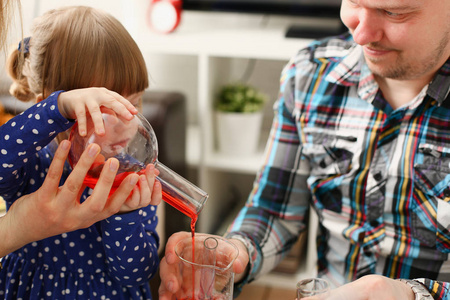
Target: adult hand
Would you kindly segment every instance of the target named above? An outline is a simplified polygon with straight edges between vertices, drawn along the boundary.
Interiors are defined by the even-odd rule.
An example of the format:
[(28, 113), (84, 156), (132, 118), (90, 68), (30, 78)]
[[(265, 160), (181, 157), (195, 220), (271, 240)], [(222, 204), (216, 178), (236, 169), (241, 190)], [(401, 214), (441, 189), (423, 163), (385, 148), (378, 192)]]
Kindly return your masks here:
[(302, 298), (302, 300), (377, 300), (381, 299), (414, 300), (415, 296), (411, 288), (403, 282), (379, 275), (367, 275), (353, 282), (344, 285), (325, 294), (306, 298)]
[[(159, 300), (169, 300), (174, 298), (181, 285), (180, 281), (183, 279), (178, 276), (180, 273), (179, 269), (178, 259), (175, 253), (175, 247), (177, 243), (183, 239), (191, 237), (191, 232), (179, 232), (173, 234), (168, 240), (165, 249), (165, 255), (160, 264), (160, 271), (161, 283), (159, 289)], [(248, 264), (249, 259), (247, 250), (245, 246), (241, 241), (234, 239), (229, 240), (238, 247), (239, 255), (232, 266), (234, 274), (243, 274)]]
[(68, 119), (76, 119), (78, 123), (78, 128), (80, 136), (85, 136), (87, 132), (87, 121), (88, 115), (92, 120), (95, 130), (98, 135), (103, 135), (105, 131), (102, 115), (103, 111), (107, 110), (112, 111), (119, 116), (127, 120), (131, 120), (134, 114), (138, 113), (137, 109), (126, 99), (117, 93), (104, 88), (92, 87), (94, 88), (89, 88), (79, 89), (63, 92), (58, 97), (58, 107), (61, 114)]
[(98, 182), (91, 196), (82, 203), (78, 200), (85, 188), (83, 181), (89, 169), (100, 151), (100, 147), (92, 143), (83, 153), (80, 159), (63, 186), (59, 187), (60, 180), (70, 147), (70, 142), (64, 139), (59, 146), (56, 152), (43, 185), (36, 192), (23, 196), (14, 202), (4, 217), (0, 218), (0, 239), (2, 243), (0, 250), (0, 257), (23, 246), (28, 243), (66, 232), (88, 227), (97, 222), (117, 213), (128, 197), (139, 180), (139, 175), (135, 174), (129, 175), (112, 195), (108, 197), (113, 182), (119, 166), (117, 159), (112, 158), (107, 161), (102, 171)]

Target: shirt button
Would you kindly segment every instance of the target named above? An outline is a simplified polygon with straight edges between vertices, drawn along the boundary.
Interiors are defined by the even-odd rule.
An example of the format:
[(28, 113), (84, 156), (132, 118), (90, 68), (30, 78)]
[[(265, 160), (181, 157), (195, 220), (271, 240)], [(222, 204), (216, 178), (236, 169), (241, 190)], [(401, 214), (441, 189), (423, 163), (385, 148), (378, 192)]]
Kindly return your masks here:
[(382, 175), (381, 172), (377, 172), (379, 173), (374, 174), (374, 178), (376, 181), (380, 181), (382, 179)]
[(374, 228), (379, 226), (380, 224), (377, 220), (373, 220), (369, 223), (373, 228), (374, 226)]
[(361, 243), (363, 243), (365, 238), (365, 232), (360, 232), (358, 235), (358, 241)]
[(448, 188), (444, 190), (444, 196), (446, 197), (450, 197), (450, 189)]

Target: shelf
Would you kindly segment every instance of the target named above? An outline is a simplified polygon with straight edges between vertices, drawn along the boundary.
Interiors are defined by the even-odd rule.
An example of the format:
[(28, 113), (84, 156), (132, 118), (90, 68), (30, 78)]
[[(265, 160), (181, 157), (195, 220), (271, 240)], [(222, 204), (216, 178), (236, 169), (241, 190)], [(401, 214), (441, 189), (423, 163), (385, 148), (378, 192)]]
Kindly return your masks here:
[(209, 168), (220, 169), (218, 170), (227, 171), (241, 173), (246, 174), (255, 175), (259, 169), (262, 163), (264, 155), (263, 150), (250, 156), (243, 156), (239, 157), (226, 155), (216, 152), (211, 153), (205, 161), (205, 166)]
[[(258, 152), (253, 155), (243, 156), (239, 157), (222, 154), (218, 152), (210, 153), (207, 158), (204, 158), (202, 165), (205, 167), (220, 170), (226, 172), (231, 172), (255, 175), (262, 163), (264, 158), (264, 149), (260, 148)], [(199, 126), (192, 125), (187, 127), (187, 165), (194, 167), (200, 166), (202, 153), (201, 146), (201, 135)]]
[(200, 162), (201, 153), (201, 149), (200, 130), (199, 126), (191, 125), (187, 126), (186, 133), (186, 157), (187, 165), (193, 167), (198, 167)]
[(204, 29), (200, 31), (180, 30), (174, 33), (166, 35), (157, 34), (149, 32), (138, 34), (135, 38), (140, 48), (145, 50), (146, 53), (158, 53), (176, 55), (193, 55), (198, 56), (203, 55), (210, 56), (234, 58), (248, 58), (287, 61), (300, 49), (309, 44), (313, 40), (305, 39), (288, 39), (284, 37), (285, 28), (274, 28), (270, 29), (243, 29), (239, 30), (233, 29), (228, 30), (224, 29)]

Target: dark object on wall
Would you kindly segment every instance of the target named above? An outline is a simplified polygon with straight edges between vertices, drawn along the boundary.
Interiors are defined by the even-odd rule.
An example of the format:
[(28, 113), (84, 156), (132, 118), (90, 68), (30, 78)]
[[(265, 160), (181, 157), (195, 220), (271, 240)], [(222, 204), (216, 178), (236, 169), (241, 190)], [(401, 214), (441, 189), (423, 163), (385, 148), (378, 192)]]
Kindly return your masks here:
[(338, 17), (342, 0), (287, 0), (283, 1), (277, 0), (267, 0), (263, 1), (255, 0), (183, 0), (183, 9), (188, 10), (213, 11), (222, 12), (254, 13), (261, 14), (299, 16), (320, 17)]
[[(262, 1), (258, 0), (183, 0), (183, 10), (194, 10), (209, 12), (220, 12), (249, 13), (256, 14), (306, 17), (310, 18), (335, 20), (339, 21), (340, 13), (341, 0), (266, 0)], [(316, 39), (328, 36), (338, 35), (348, 30), (338, 21), (336, 26), (328, 26), (324, 28), (313, 26), (294, 25), (288, 28), (285, 36), (289, 38), (311, 38)]]
[(175, 92), (151, 91), (146, 91), (143, 96), (143, 103), (142, 114), (149, 121), (153, 128), (157, 137), (159, 151), (158, 160), (182, 176), (186, 176), (186, 108), (185, 97), (181, 93)]

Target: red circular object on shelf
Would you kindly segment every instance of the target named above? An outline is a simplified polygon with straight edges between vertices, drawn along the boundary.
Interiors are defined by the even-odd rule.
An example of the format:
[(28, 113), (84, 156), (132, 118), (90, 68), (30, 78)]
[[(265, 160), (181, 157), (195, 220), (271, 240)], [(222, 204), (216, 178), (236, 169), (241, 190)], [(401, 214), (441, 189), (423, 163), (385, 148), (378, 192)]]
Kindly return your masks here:
[(147, 14), (148, 22), (151, 28), (158, 32), (163, 33), (169, 33), (175, 30), (180, 23), (182, 7), (182, 0), (151, 0)]

